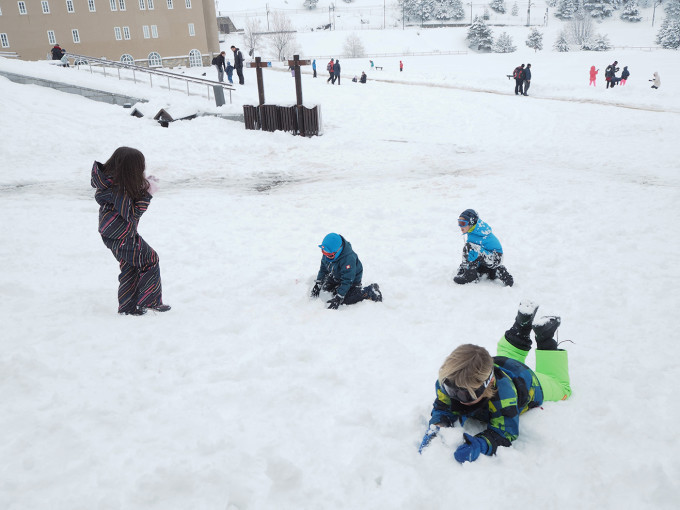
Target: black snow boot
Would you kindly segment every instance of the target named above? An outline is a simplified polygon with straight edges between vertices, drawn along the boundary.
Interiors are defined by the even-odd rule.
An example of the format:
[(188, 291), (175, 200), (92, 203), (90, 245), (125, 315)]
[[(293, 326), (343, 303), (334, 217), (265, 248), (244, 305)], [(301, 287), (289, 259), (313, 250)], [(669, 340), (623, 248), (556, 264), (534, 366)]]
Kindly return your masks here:
[(479, 277), (478, 271), (476, 267), (468, 266), (470, 267), (461, 265), (456, 276), (453, 279), (454, 282), (458, 284), (465, 284), (478, 281)]
[(532, 328), (534, 332), (538, 350), (557, 350), (557, 342), (554, 337), (558, 328), (561, 323), (561, 318), (557, 316), (544, 316), (534, 322)]
[(503, 265), (501, 265), (496, 268), (495, 276), (502, 281), (504, 285), (512, 287), (514, 283), (514, 279)]
[(366, 298), (376, 302), (382, 302), (382, 294), (377, 283), (373, 283), (363, 290)]
[(518, 307), (518, 312), (513, 326), (505, 332), (505, 337), (507, 341), (515, 347), (522, 350), (529, 351), (532, 344), (530, 336), (533, 320), (539, 305), (529, 300), (523, 300)]

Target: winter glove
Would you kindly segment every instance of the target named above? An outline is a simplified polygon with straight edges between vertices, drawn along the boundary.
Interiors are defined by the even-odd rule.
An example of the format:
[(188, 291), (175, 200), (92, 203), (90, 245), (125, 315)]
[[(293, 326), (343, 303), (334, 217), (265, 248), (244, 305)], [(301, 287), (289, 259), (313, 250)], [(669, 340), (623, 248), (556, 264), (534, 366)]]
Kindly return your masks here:
[(334, 298), (326, 302), (330, 305), (326, 308), (331, 309), (338, 309), (339, 307), (342, 303), (344, 299), (344, 296), (336, 295)]
[(311, 292), (311, 296), (312, 298), (316, 298), (319, 297), (321, 288), (321, 282), (317, 280)]
[(488, 454), (489, 446), (485, 439), (474, 436), (464, 433), (465, 444), (460, 445), (454, 453), (454, 457), (457, 462), (462, 463), (466, 461), (473, 462), (478, 458), (480, 454)]
[(422, 454), (422, 452), (430, 443), (436, 436), (441, 427), (434, 425), (430, 425), (429, 429), (424, 436), (419, 448), (419, 454)]
[(150, 176), (147, 178), (148, 184), (149, 182), (148, 193), (152, 196), (156, 194), (159, 188), (158, 181), (158, 179), (154, 176)]

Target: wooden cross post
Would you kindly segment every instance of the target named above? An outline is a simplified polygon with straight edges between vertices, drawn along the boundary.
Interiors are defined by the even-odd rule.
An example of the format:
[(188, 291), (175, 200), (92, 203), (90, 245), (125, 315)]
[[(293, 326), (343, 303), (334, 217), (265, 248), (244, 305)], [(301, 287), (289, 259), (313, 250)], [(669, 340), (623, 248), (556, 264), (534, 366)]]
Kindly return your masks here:
[(295, 73), (296, 96), (297, 100), (297, 106), (300, 107), (302, 106), (302, 89), (301, 84), (300, 65), (310, 65), (312, 61), (308, 60), (300, 60), (298, 55), (294, 55), (294, 60), (288, 60), (288, 65), (294, 69)]
[(248, 63), (248, 67), (254, 68), (255, 66), (256, 70), (257, 82), (258, 86), (259, 104), (262, 105), (265, 103), (264, 88), (262, 70), (263, 67), (268, 67), (268, 62), (261, 62), (261, 57), (255, 57), (255, 62)]

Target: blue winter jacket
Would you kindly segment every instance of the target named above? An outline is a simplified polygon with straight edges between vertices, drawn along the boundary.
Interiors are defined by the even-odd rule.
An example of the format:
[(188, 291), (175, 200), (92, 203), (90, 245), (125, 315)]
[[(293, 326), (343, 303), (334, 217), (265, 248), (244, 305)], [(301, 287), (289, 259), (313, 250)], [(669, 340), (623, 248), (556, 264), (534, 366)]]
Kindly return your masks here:
[(543, 392), (537, 377), (530, 368), (516, 360), (501, 356), (495, 356), (494, 363), (495, 384), (497, 391), (492, 399), (485, 399), (473, 406), (466, 406), (451, 398), (437, 380), (436, 387), (436, 399), (433, 405), (430, 424), (451, 427), (459, 420), (462, 425), (467, 418), (473, 418), (488, 424), (487, 429), (475, 436), (485, 439), (489, 446), (487, 455), (493, 455), (499, 446), (509, 446), (519, 435), (519, 416), (529, 409), (540, 406), (543, 401)]
[(322, 282), (330, 279), (340, 283), (337, 289), (337, 295), (344, 297), (352, 286), (360, 286), (363, 272), (363, 267), (358, 257), (353, 251), (350, 243), (341, 236), (342, 242), (342, 248), (340, 253), (336, 258), (331, 260), (324, 256), (322, 256), (320, 267), (317, 277), (317, 280)]
[(468, 253), (468, 261), (471, 262), (477, 260), (481, 253), (487, 254), (494, 252), (503, 253), (502, 247), (498, 239), (492, 232), (492, 228), (482, 220), (478, 220), (476, 224), (467, 234), (467, 242), (471, 244), (471, 248)]

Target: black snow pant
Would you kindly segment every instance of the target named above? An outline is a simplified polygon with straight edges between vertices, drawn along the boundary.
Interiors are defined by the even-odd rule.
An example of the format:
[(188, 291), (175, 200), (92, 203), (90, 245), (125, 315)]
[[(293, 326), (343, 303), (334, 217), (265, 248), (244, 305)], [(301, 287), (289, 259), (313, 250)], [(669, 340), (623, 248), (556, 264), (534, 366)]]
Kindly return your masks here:
[(527, 92), (530, 86), (530, 80), (525, 80), (524, 83), (524, 90), (523, 94), (526, 95), (527, 95)]
[(523, 80), (521, 79), (516, 79), (515, 93), (516, 95), (520, 95), (524, 92), (522, 90), (523, 84)]
[(316, 69), (313, 69), (313, 78), (316, 78), (317, 77), (317, 73)]
[(337, 79), (337, 84), (340, 85), (340, 75), (338, 74), (333, 76), (335, 77), (334, 78), (333, 82), (334, 84)]
[(481, 272), (495, 270), (502, 263), (502, 253), (492, 252), (485, 253), (481, 252), (475, 261), (471, 262), (468, 261), (468, 254), (472, 247), (471, 243), (466, 243), (464, 246), (462, 256), (462, 262), (461, 266), (470, 267), (476, 267)]
[(119, 306), (118, 313), (124, 313), (133, 311), (138, 307), (146, 307), (150, 308), (162, 305), (162, 289), (158, 254), (136, 233), (135, 235), (121, 239), (113, 239), (102, 237), (104, 244), (110, 249), (120, 265), (119, 285), (118, 296)]
[(330, 73), (328, 80), (327, 78), (327, 83), (332, 81), (334, 84), (334, 74), (331, 70)]
[(243, 73), (242, 68), (238, 67), (240, 68), (236, 68), (236, 70), (239, 80), (239, 84), (243, 85), (244, 83), (244, 77)]
[[(362, 288), (361, 282), (351, 286), (346, 294), (342, 304), (349, 305), (355, 304), (368, 298), (368, 294), (367, 289)], [(325, 291), (330, 292), (335, 296), (337, 293), (337, 289), (340, 285), (340, 282), (334, 279), (330, 279), (325, 280), (322, 288)]]

